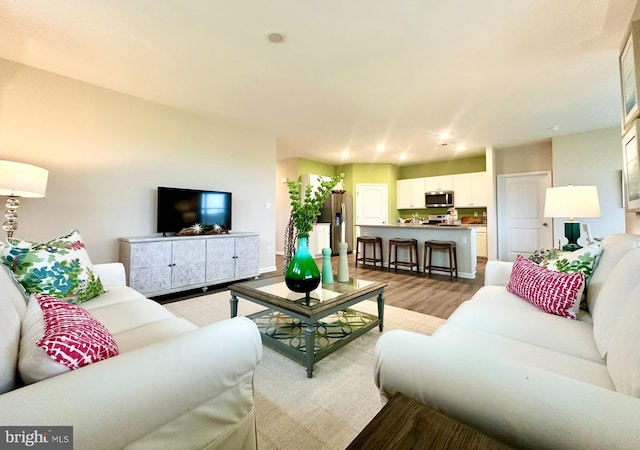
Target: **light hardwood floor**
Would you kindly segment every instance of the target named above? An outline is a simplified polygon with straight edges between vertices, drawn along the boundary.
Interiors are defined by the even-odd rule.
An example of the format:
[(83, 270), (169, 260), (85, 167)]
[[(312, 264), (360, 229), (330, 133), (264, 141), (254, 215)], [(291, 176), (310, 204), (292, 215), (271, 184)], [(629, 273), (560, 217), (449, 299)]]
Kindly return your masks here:
[[(483, 284), (486, 260), (478, 260), (476, 278), (472, 280), (460, 278), (451, 281), (447, 275), (434, 275), (430, 278), (421, 273), (417, 275), (415, 271), (411, 274), (406, 270), (391, 271), (378, 267), (374, 270), (371, 265), (364, 266), (360, 263), (355, 268), (355, 254), (348, 255), (350, 277), (387, 283), (384, 294), (385, 304), (445, 319), (463, 302), (469, 299)], [(153, 298), (159, 303), (169, 303), (225, 290), (229, 288), (230, 283), (212, 287), (205, 292), (197, 290)], [(283, 275), (281, 256), (276, 256), (276, 265), (279, 271), (262, 274), (262, 278)], [(333, 256), (332, 261), (333, 273), (337, 274), (338, 264), (338, 256)], [(322, 259), (316, 259), (317, 265), (321, 267)]]
[[(359, 261), (358, 268), (355, 267), (355, 254), (348, 255), (350, 273), (350, 277), (382, 282), (387, 284), (384, 295), (386, 304), (445, 319), (463, 302), (469, 299), (483, 285), (486, 260), (478, 260), (476, 278), (472, 280), (460, 278), (451, 281), (447, 275), (432, 275), (431, 279), (422, 274), (418, 275), (414, 271), (412, 275), (405, 270), (391, 271), (379, 268), (373, 269), (371, 265), (363, 266)], [(333, 271), (337, 274), (338, 262), (338, 256), (333, 256), (332, 261)], [(277, 267), (282, 267), (282, 257), (277, 256)], [(317, 259), (318, 265), (321, 268), (321, 259)]]

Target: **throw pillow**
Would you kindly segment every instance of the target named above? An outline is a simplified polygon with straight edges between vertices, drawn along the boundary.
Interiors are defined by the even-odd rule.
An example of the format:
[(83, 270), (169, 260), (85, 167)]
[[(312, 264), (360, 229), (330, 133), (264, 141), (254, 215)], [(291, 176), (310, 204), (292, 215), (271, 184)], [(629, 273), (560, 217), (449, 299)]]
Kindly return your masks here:
[(42, 294), (32, 294), (22, 326), (18, 369), (23, 381), (28, 384), (100, 361), (118, 354), (118, 346), (113, 337), (105, 327), (87, 311), (82, 308), (55, 297)]
[(16, 278), (25, 288), (28, 293), (45, 293), (64, 299), (71, 303), (77, 304), (88, 300), (105, 292), (98, 276), (94, 273), (92, 265), (78, 230), (73, 230), (70, 234), (42, 244), (37, 244), (13, 238), (7, 240), (8, 244), (0, 246), (0, 260), (13, 271)]
[(584, 288), (580, 296), (580, 302), (575, 302), (574, 311), (576, 314), (579, 309), (587, 310), (586, 297), (589, 281), (597, 265), (599, 258), (602, 253), (602, 249), (601, 244), (597, 243), (572, 252), (564, 251), (558, 249), (538, 250), (528, 259), (548, 269), (564, 273), (573, 273), (582, 272), (585, 276)]
[(576, 314), (572, 309), (584, 284), (584, 276), (583, 272), (571, 273), (564, 273), (553, 271), (537, 265), (519, 254), (514, 263), (507, 289), (509, 291), (528, 301), (546, 312), (573, 319), (577, 318)]

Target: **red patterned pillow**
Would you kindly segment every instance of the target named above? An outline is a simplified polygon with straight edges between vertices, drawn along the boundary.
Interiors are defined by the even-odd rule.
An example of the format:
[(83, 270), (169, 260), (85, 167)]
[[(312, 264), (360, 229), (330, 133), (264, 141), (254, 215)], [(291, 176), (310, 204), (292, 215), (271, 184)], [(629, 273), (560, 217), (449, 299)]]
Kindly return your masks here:
[(528, 301), (546, 312), (574, 319), (576, 318), (575, 312), (571, 310), (584, 284), (584, 276), (583, 272), (571, 273), (563, 273), (549, 270), (534, 263), (519, 254), (514, 263), (507, 290)]
[(45, 350), (49, 357), (73, 370), (118, 354), (118, 346), (110, 332), (96, 319), (87, 311), (82, 308), (55, 297), (42, 294), (34, 294), (42, 310), (44, 322), (44, 334), (35, 345)]

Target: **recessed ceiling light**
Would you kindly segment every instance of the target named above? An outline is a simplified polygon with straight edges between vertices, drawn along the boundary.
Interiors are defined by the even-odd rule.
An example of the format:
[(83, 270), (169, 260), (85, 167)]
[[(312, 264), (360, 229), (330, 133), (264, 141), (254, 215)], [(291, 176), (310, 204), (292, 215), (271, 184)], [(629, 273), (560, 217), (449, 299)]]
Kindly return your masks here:
[(271, 30), (266, 32), (266, 36), (268, 40), (272, 43), (283, 43), (286, 38), (285, 34), (281, 32), (273, 30)]
[(450, 136), (449, 132), (445, 131), (439, 134), (439, 139), (444, 140), (449, 138)]
[(461, 151), (466, 150), (467, 146), (463, 144), (459, 144), (456, 146), (456, 150)]
[(404, 153), (403, 153), (399, 156), (399, 160), (406, 160), (408, 157), (408, 155)]
[(345, 150), (343, 152), (342, 150), (341, 157), (343, 159), (347, 159), (349, 156), (349, 151)]
[(386, 148), (387, 147), (383, 144), (378, 144), (375, 149), (377, 150), (375, 151), (381, 152), (385, 150)]

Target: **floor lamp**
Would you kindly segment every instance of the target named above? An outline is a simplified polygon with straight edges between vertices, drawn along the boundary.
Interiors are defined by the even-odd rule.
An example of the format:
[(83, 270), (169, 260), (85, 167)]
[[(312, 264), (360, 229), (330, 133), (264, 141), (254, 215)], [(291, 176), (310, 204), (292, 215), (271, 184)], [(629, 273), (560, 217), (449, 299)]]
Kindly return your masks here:
[(5, 216), (6, 220), (2, 225), (2, 229), (6, 231), (8, 238), (12, 237), (18, 226), (17, 219), (18, 215), (17, 210), (20, 204), (19, 197), (32, 198), (37, 198), (45, 196), (48, 174), (48, 170), (35, 166), (17, 162), (0, 160), (0, 195), (8, 197), (5, 204), (6, 209)]
[(561, 248), (566, 251), (574, 251), (582, 248), (577, 242), (580, 236), (580, 223), (574, 220), (577, 218), (591, 218), (600, 217), (600, 210), (597, 190), (597, 186), (575, 186), (570, 185), (566, 186), (547, 188), (545, 199), (544, 217), (558, 218), (562, 217), (569, 218), (569, 222), (565, 222), (565, 236), (569, 242)]

